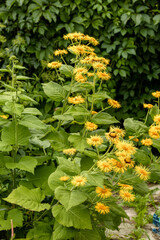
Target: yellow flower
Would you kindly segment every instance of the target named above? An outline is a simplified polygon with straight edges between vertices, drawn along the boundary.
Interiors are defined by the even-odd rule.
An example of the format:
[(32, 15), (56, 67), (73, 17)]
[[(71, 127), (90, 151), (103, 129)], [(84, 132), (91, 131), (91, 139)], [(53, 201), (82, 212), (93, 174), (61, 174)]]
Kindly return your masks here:
[(84, 45), (78, 45), (74, 46), (70, 46), (69, 45), (68, 50), (77, 55), (83, 54), (81, 55), (86, 54), (91, 54), (89, 53), (94, 52), (94, 49), (88, 46)]
[(136, 174), (140, 177), (140, 179), (144, 180), (148, 180), (150, 175), (150, 173), (146, 167), (138, 166), (136, 166), (135, 169)]
[(50, 62), (52, 63), (48, 63), (47, 67), (48, 65), (48, 67), (53, 69), (60, 68), (62, 64), (63, 63), (57, 62)]
[(105, 133), (105, 135), (106, 139), (110, 141), (111, 143), (115, 143), (118, 142), (119, 139), (119, 135), (117, 133), (113, 132), (108, 132), (110, 133)]
[(76, 153), (76, 149), (75, 148), (71, 148), (69, 149), (64, 149), (63, 152), (64, 153), (67, 155), (70, 155), (71, 156), (75, 154)]
[(137, 138), (134, 137), (136, 136), (129, 136), (129, 139), (135, 142), (139, 142), (139, 139)]
[(86, 129), (90, 131), (96, 130), (98, 127), (99, 126), (91, 122), (86, 122), (85, 125)]
[(98, 187), (96, 187), (96, 193), (97, 193), (99, 197), (103, 198), (107, 198), (111, 196), (112, 194), (111, 189), (107, 188), (104, 186), (104, 188)]
[(125, 190), (120, 190), (119, 194), (122, 199), (129, 202), (134, 201), (135, 197), (135, 195)]
[(90, 72), (87, 73), (88, 77), (90, 77), (94, 76), (94, 73)]
[(104, 161), (100, 160), (98, 161), (97, 164), (98, 168), (102, 171), (104, 172), (108, 172), (112, 171), (112, 166), (108, 160), (107, 158), (106, 160), (102, 160)]
[(86, 102), (85, 101), (84, 97), (83, 99), (82, 96), (78, 95), (80, 96), (72, 97), (68, 97), (68, 101), (69, 103), (78, 104)]
[(67, 176), (62, 176), (61, 178), (60, 176), (60, 181), (66, 181), (70, 178)]
[(157, 126), (151, 126), (149, 129), (149, 136), (152, 138), (156, 139), (160, 138), (159, 129), (158, 131)]
[(103, 138), (99, 136), (95, 135), (96, 136), (92, 136), (89, 138), (87, 138), (87, 143), (90, 145), (94, 146), (98, 146), (102, 144), (103, 142)]
[(112, 77), (111, 76), (109, 73), (101, 72), (97, 72), (97, 75), (100, 79), (108, 81), (106, 80), (108, 80)]
[(158, 124), (160, 123), (160, 114), (156, 115), (154, 117), (154, 123), (155, 121), (157, 125)]
[(111, 126), (110, 128), (110, 132), (113, 132), (117, 134), (121, 137), (124, 137), (125, 135), (125, 131), (122, 129), (118, 127)]
[(124, 173), (127, 169), (127, 165), (126, 165), (124, 160), (120, 160), (119, 158), (119, 161), (115, 159), (112, 159), (113, 170), (117, 173)]
[(99, 62), (94, 62), (92, 65), (94, 69), (103, 70), (107, 69), (106, 68), (106, 67), (103, 63)]
[(75, 68), (73, 71), (74, 74), (79, 73), (83, 74), (82, 73), (84, 74), (87, 73), (88, 70), (86, 68), (80, 67), (79, 68)]
[(118, 183), (118, 184), (122, 190), (133, 190), (133, 186), (125, 184)]
[(143, 107), (146, 108), (150, 109), (154, 106), (151, 104), (145, 104), (144, 102)]
[(157, 92), (153, 92), (152, 95), (157, 98), (159, 98), (160, 96), (160, 91), (155, 91)]
[(67, 54), (68, 54), (68, 51), (64, 49), (62, 50), (59, 49), (55, 51), (54, 54), (56, 56)]
[(8, 119), (8, 116), (4, 115), (0, 115), (0, 117), (4, 119)]
[(93, 115), (98, 113), (96, 111), (92, 111), (91, 114)]
[(107, 101), (110, 106), (114, 108), (120, 108), (121, 106), (119, 102), (115, 100), (111, 99), (107, 99), (109, 100)]
[(71, 182), (72, 185), (77, 186), (75, 187), (84, 186), (86, 184), (87, 180), (85, 177), (79, 176), (74, 176)]
[(101, 214), (107, 214), (111, 211), (110, 210), (109, 206), (107, 206), (100, 202), (97, 202), (95, 206), (96, 211), (97, 211)]
[(76, 81), (79, 82), (83, 83), (86, 82), (87, 78), (80, 73), (76, 73), (75, 78)]
[(86, 34), (83, 38), (83, 40), (89, 41), (89, 43), (93, 44), (95, 46), (99, 44), (99, 42), (94, 38), (87, 35)]
[(148, 138), (141, 140), (142, 145), (149, 146), (151, 146), (153, 143), (152, 139)]
[(124, 141), (118, 141), (120, 142), (116, 143), (116, 148), (120, 151), (124, 151), (130, 155), (135, 153), (136, 152), (136, 148), (134, 146), (132, 142), (128, 142), (123, 140)]
[(73, 32), (75, 33), (68, 33), (68, 34), (63, 36), (63, 37), (65, 40), (72, 39), (70, 40), (75, 40), (75, 41), (83, 39), (83, 38), (85, 35), (84, 34), (79, 32), (80, 33), (76, 32)]

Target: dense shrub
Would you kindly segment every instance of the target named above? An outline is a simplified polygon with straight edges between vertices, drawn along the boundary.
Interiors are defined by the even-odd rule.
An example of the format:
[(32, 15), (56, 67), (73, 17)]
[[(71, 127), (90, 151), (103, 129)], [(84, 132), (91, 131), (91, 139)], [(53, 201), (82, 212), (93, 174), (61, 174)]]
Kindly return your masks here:
[(89, 1), (77, 0), (73, 1), (69, 0), (53, 0), (6, 0), (0, 4), (0, 19), (7, 27), (2, 29), (2, 34), (7, 37), (7, 42), (2, 46), (9, 48), (12, 53), (16, 55), (25, 66), (30, 69), (30, 75), (34, 69), (39, 69), (41, 60), (48, 58), (55, 48), (62, 48), (67, 46), (62, 37), (63, 34), (74, 31), (88, 33), (100, 40), (100, 47), (97, 51), (105, 57), (110, 56), (111, 64), (112, 80), (110, 84), (113, 97), (117, 96), (123, 103), (124, 108), (119, 112), (117, 117), (121, 119), (122, 111), (125, 118), (131, 112), (139, 117), (143, 117), (144, 113), (140, 106), (146, 99), (150, 100), (150, 90), (157, 87), (160, 70), (158, 58), (160, 49), (159, 45), (160, 39), (159, 25), (160, 21), (160, 7), (157, 0), (146, 1), (140, 0), (119, 1), (115, 0), (99, 0)]

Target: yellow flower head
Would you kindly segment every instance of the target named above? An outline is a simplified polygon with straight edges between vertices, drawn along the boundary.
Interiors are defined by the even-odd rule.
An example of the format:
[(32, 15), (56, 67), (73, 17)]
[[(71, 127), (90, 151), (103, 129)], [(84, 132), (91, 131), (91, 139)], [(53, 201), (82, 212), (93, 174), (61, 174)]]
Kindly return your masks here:
[(8, 119), (8, 116), (4, 115), (0, 115), (0, 118), (7, 119)]
[(87, 41), (95, 46), (99, 44), (99, 42), (94, 38), (87, 35), (86, 34), (83, 38), (83, 40)]
[(157, 92), (153, 92), (152, 95), (157, 98), (159, 98), (160, 96), (160, 91), (155, 91)]
[(48, 68), (57, 69), (55, 68), (60, 68), (62, 64), (61, 62), (50, 62), (52, 63), (48, 63), (47, 67), (48, 65)]
[(105, 133), (105, 135), (106, 139), (112, 143), (117, 143), (119, 139), (119, 135), (117, 133), (113, 132), (107, 132), (109, 133)]
[(115, 159), (112, 159), (113, 170), (117, 173), (124, 173), (127, 169), (127, 165), (126, 165), (124, 160), (122, 159), (121, 161), (119, 158), (119, 161)]
[(129, 136), (129, 139), (135, 142), (139, 142), (139, 139), (137, 138), (134, 137), (136, 136)]
[(124, 151), (130, 155), (135, 153), (136, 152), (136, 148), (134, 146), (132, 142), (128, 142), (123, 140), (124, 141), (120, 141), (116, 144), (116, 148), (120, 151)]
[(76, 153), (76, 149), (74, 148), (70, 148), (68, 149), (64, 149), (63, 152), (64, 154), (72, 156), (73, 155)]
[(152, 139), (148, 138), (141, 140), (142, 145), (149, 146), (151, 146), (153, 143)]
[(94, 76), (94, 73), (90, 72), (87, 73), (88, 77), (90, 77)]
[(135, 169), (136, 174), (140, 177), (140, 179), (144, 180), (148, 180), (150, 175), (150, 174), (149, 170), (145, 167), (140, 166), (136, 166)]
[(145, 104), (144, 102), (143, 107), (146, 108), (150, 109), (154, 106), (151, 104)]
[(156, 115), (154, 117), (154, 121), (157, 125), (158, 124), (160, 123), (160, 114)]
[(158, 131), (157, 126), (151, 126), (149, 129), (149, 136), (152, 138), (156, 139), (160, 138), (159, 129)]
[(98, 127), (99, 126), (91, 122), (89, 122), (87, 121), (85, 124), (86, 129), (90, 131), (96, 130)]
[(111, 126), (110, 128), (110, 132), (114, 132), (115, 133), (120, 137), (124, 137), (125, 135), (125, 131), (122, 129), (118, 127)]
[(119, 185), (121, 190), (133, 190), (133, 186), (125, 184), (118, 183), (118, 185)]
[(68, 97), (68, 102), (74, 104), (78, 104), (86, 102), (85, 101), (84, 97), (83, 99), (82, 96), (78, 95), (80, 96), (72, 97)]
[(79, 82), (83, 83), (86, 82), (87, 78), (85, 76), (80, 73), (76, 73), (75, 78), (76, 81)]
[(62, 176), (61, 178), (60, 176), (60, 181), (66, 181), (70, 178), (67, 176)]
[(68, 54), (68, 51), (64, 49), (62, 50), (59, 49), (55, 51), (54, 54), (56, 56), (67, 54)]
[(71, 40), (77, 41), (78, 40), (82, 40), (85, 35), (83, 33), (77, 32), (73, 32), (75, 33), (68, 33), (68, 34), (63, 36), (64, 39), (66, 40), (70, 39)]
[(81, 73), (86, 74), (88, 70), (86, 68), (80, 67), (79, 68), (75, 68), (73, 71), (74, 74), (79, 73), (80, 73), (83, 74)]
[(94, 62), (92, 65), (94, 69), (101, 70), (105, 70), (106, 68), (106, 67), (103, 63), (99, 62)]
[(106, 80), (108, 80), (112, 77), (111, 76), (109, 73), (101, 72), (97, 72), (97, 75), (100, 79), (108, 81)]
[(97, 163), (98, 168), (102, 171), (104, 172), (108, 172), (112, 171), (112, 166), (110, 162), (109, 163), (108, 159), (105, 160), (101, 161), (103, 160), (99, 160)]
[(77, 45), (73, 46), (69, 46), (68, 49), (69, 51), (77, 55), (83, 54), (81, 55), (85, 54), (89, 54), (95, 51), (94, 50), (94, 49), (88, 46), (84, 45)]
[(101, 214), (107, 214), (111, 211), (110, 210), (109, 206), (107, 206), (100, 202), (97, 202), (95, 206), (96, 211), (97, 211)]
[(107, 99), (109, 100), (107, 101), (110, 106), (114, 108), (120, 108), (121, 106), (119, 102), (115, 100), (111, 99)]
[(96, 111), (92, 111), (91, 114), (93, 115), (98, 113)]
[(95, 135), (96, 136), (92, 136), (89, 138), (87, 138), (87, 143), (90, 145), (94, 146), (98, 146), (102, 144), (103, 142), (103, 138), (99, 136)]
[(134, 201), (135, 197), (135, 195), (131, 193), (126, 190), (120, 190), (119, 194), (121, 198), (125, 201), (132, 202), (130, 201)]
[(84, 186), (86, 184), (87, 180), (85, 177), (79, 176), (74, 176), (71, 182), (72, 185), (77, 186), (75, 187)]
[(107, 198), (111, 196), (112, 194), (111, 189), (107, 188), (104, 186), (104, 188), (98, 187), (96, 187), (96, 193), (97, 193), (99, 197), (103, 198)]

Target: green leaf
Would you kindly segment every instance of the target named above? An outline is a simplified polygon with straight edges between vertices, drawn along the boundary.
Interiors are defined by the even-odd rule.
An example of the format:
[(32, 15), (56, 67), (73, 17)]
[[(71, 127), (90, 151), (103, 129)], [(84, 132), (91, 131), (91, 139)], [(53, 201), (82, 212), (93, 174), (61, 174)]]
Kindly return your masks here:
[(150, 110), (150, 112), (149, 113), (152, 118), (153, 120), (154, 118), (154, 116), (158, 114), (159, 114), (159, 109), (157, 105), (154, 105)]
[(77, 232), (74, 228), (71, 228), (65, 227), (61, 225), (56, 221), (55, 222), (54, 226), (53, 239), (56, 240), (61, 240), (59, 239), (67, 240), (73, 238)]
[(141, 134), (145, 133), (148, 129), (148, 128), (143, 122), (136, 120), (135, 120), (132, 118), (127, 118), (126, 120), (125, 118), (124, 125), (124, 126), (129, 135), (134, 135)]
[(97, 230), (80, 230), (75, 236), (74, 240), (101, 240), (101, 236), (99, 234)]
[(59, 165), (59, 169), (70, 175), (70, 174), (72, 175), (76, 175), (80, 173), (80, 169), (78, 165), (74, 162), (73, 162), (68, 159), (66, 159), (62, 157), (57, 157)]
[(38, 129), (46, 129), (46, 125), (40, 120), (35, 116), (31, 115), (25, 115), (19, 122), (19, 124), (25, 126), (29, 128)]
[(153, 147), (158, 149), (159, 153), (160, 151), (160, 140), (158, 139), (152, 139), (153, 143), (152, 147), (153, 145)]
[(9, 169), (15, 169), (15, 168), (29, 172), (33, 173), (34, 175), (34, 169), (36, 166), (38, 162), (37, 161), (35, 158), (29, 156), (25, 156), (23, 157), (22, 157), (18, 163), (6, 163), (6, 167)]
[(73, 115), (71, 116), (76, 117), (82, 115), (84, 116), (85, 114), (85, 116), (90, 115), (89, 111), (83, 107), (81, 106), (70, 106), (68, 110), (63, 114), (66, 115)]
[(137, 149), (135, 155), (134, 153), (134, 157), (135, 161), (136, 161), (140, 164), (147, 165), (149, 165), (151, 160), (150, 159), (150, 158), (147, 153), (146, 151), (139, 149)]
[(53, 118), (56, 119), (64, 121), (73, 121), (74, 120), (73, 116), (65, 114), (66, 115), (54, 115)]
[(66, 212), (67, 211), (71, 208), (81, 204), (82, 203), (87, 200), (87, 195), (85, 193), (78, 190), (71, 190), (73, 191), (68, 190), (65, 188), (61, 186), (60, 185), (57, 189), (56, 187), (55, 194), (55, 198), (66, 208)]
[(33, 79), (33, 78), (25, 76), (16, 76), (16, 79), (19, 80), (26, 80)]
[(36, 108), (25, 108), (23, 112), (21, 113), (25, 114), (38, 115), (42, 115), (42, 113)]
[(54, 82), (51, 82), (43, 84), (43, 89), (46, 95), (53, 100), (56, 101), (60, 102), (61, 101), (64, 99), (65, 95), (66, 92), (62, 86)]
[(91, 119), (92, 122), (96, 124), (108, 124), (119, 123), (119, 121), (115, 119), (116, 118), (107, 113), (103, 112), (102, 112), (94, 115), (93, 116)]
[(64, 207), (60, 205), (55, 205), (54, 207), (53, 205), (52, 212), (53, 216), (55, 217), (57, 222), (64, 226), (68, 227), (72, 227), (80, 229), (92, 229), (91, 221), (90, 216), (89, 210), (84, 206), (82, 205), (77, 206), (72, 208), (67, 211), (66, 211)]
[(6, 215), (4, 210), (0, 215), (0, 231), (5, 230), (5, 231), (11, 229), (11, 221), (12, 219), (14, 228), (18, 227), (22, 227), (23, 223), (23, 216), (22, 212), (18, 209), (13, 209), (9, 211), (8, 210), (8, 214), (6, 219)]
[(38, 104), (35, 100), (28, 96), (24, 94), (19, 94), (19, 96), (18, 94), (19, 98), (25, 101), (29, 101), (35, 103), (33, 104)]
[(6, 102), (4, 106), (3, 107), (3, 111), (12, 115), (15, 114), (19, 116), (21, 116), (22, 111), (23, 113), (24, 107), (22, 104), (18, 104), (14, 102)]
[(160, 14), (158, 14), (154, 16), (153, 19), (154, 25), (156, 25), (160, 23)]
[(70, 65), (66, 65), (62, 64), (62, 65), (59, 69), (61, 74), (63, 74), (67, 77), (72, 77), (73, 73), (73, 67)]
[(14, 65), (14, 68), (17, 69), (27, 69), (23, 66), (19, 65)]
[(155, 182), (153, 181), (160, 182), (160, 167), (159, 163), (154, 163), (152, 164), (151, 165), (151, 173), (149, 181)]
[(141, 22), (142, 18), (142, 15), (140, 14), (136, 14), (135, 17), (135, 21), (136, 25), (134, 26), (138, 26)]
[[(30, 132), (29, 132), (28, 128), (25, 127), (20, 125), (16, 125), (15, 121), (12, 121), (9, 125), (3, 128), (1, 138), (4, 144), (5, 143), (7, 145), (12, 145), (16, 144), (20, 145), (24, 145), (24, 146), (28, 144), (30, 136)], [(17, 129), (17, 133), (16, 134), (15, 129)]]
[(16, 189), (13, 190), (7, 198), (4, 198), (4, 200), (13, 204), (16, 204), (26, 209), (33, 211), (38, 211), (38, 212), (42, 211), (46, 209), (48, 210), (50, 207), (50, 205), (45, 203), (43, 204), (40, 202), (44, 200), (45, 196), (41, 191), (39, 188), (33, 189), (31, 189), (31, 190), (23, 186), (21, 186)]
[(145, 194), (149, 193), (150, 190), (149, 189), (146, 183), (144, 182), (139, 182), (141, 183), (137, 183), (133, 185), (134, 189), (135, 192), (143, 196), (143, 195), (147, 195)]
[(104, 178), (105, 178), (104, 174), (100, 173), (90, 173), (84, 172), (83, 175), (87, 178), (87, 182), (91, 185), (94, 186), (98, 186), (103, 188), (104, 186)]
[(52, 188), (53, 192), (57, 187), (62, 186), (64, 186), (64, 184), (60, 179), (60, 177), (68, 175), (66, 173), (59, 169), (59, 167), (58, 167), (55, 172), (54, 172), (49, 176), (48, 180), (48, 184), (51, 190)]
[(52, 228), (50, 223), (40, 222), (36, 222), (35, 220), (34, 224), (34, 228), (29, 230), (28, 234), (27, 232), (26, 240), (32, 239), (37, 240), (51, 240), (52, 232)]
[(15, 0), (6, 0), (6, 4), (9, 9), (13, 6), (12, 5), (17, 1)]
[[(122, 77), (126, 77), (126, 71), (122, 69), (121, 70), (120, 68), (119, 73)], [(125, 53), (123, 52), (122, 56), (125, 58), (127, 58), (128, 55), (126, 51)]]
[(118, 205), (119, 204), (114, 203), (110, 203), (112, 202), (108, 203), (109, 208), (110, 206), (110, 211), (119, 216), (124, 218), (128, 218), (129, 219), (128, 215), (126, 213), (123, 208)]
[(5, 152), (12, 151), (12, 146), (9, 145), (1, 141), (0, 142), (0, 151), (1, 151)]
[(74, 133), (76, 134), (71, 134), (68, 139), (68, 141), (72, 143), (74, 147), (77, 150), (81, 152), (83, 152), (85, 148), (86, 148), (90, 145), (88, 145), (85, 138), (79, 134), (77, 133), (78, 134)]

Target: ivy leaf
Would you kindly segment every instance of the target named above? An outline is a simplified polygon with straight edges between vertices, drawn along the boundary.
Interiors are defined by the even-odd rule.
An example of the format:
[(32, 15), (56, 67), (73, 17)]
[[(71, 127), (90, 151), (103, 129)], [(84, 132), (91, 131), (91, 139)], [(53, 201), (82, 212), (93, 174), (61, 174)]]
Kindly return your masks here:
[(34, 169), (36, 166), (38, 162), (37, 161), (35, 158), (29, 156), (25, 156), (23, 157), (22, 157), (18, 163), (6, 163), (6, 167), (9, 169), (15, 169), (15, 168), (29, 172), (33, 173), (34, 175)]
[(5, 231), (11, 229), (11, 221), (12, 219), (14, 228), (18, 227), (22, 227), (23, 223), (23, 213), (18, 209), (13, 209), (8, 212), (7, 218), (5, 218), (5, 213), (6, 215), (5, 211), (1, 211), (0, 218), (0, 231), (5, 230)]
[(52, 212), (53, 216), (55, 217), (57, 222), (64, 226), (68, 227), (72, 227), (80, 229), (92, 229), (91, 221), (90, 216), (89, 210), (83, 205), (80, 205), (72, 208), (67, 211), (66, 211), (64, 207), (60, 205), (55, 205), (54, 207), (53, 205)]
[(33, 211), (37, 211), (39, 212), (50, 208), (50, 205), (45, 203), (43, 204), (41, 204), (41, 201), (43, 201), (45, 197), (45, 196), (41, 191), (39, 188), (33, 189), (29, 189), (23, 186), (21, 186), (16, 189), (13, 190), (7, 198), (4, 198), (4, 200), (13, 204), (16, 204), (26, 209)]
[(56, 188), (55, 192), (55, 196), (58, 201), (66, 208), (66, 212), (67, 211), (71, 208), (80, 204), (87, 200), (87, 195), (85, 193), (78, 190), (74, 190), (72, 191), (68, 190), (65, 188), (61, 186), (57, 187), (59, 188)]

